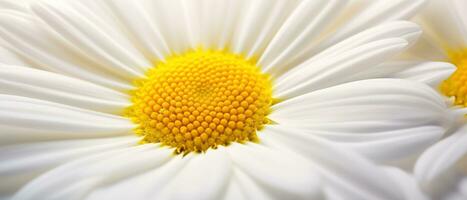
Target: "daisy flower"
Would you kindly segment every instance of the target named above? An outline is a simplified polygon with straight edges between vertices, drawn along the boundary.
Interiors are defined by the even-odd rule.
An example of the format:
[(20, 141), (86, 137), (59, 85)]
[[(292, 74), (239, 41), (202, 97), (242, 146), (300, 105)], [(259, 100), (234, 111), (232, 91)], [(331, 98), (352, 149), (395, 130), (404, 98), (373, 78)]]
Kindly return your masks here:
[[(411, 187), (400, 183), (406, 177), (395, 171), (384, 170), (370, 161), (391, 162), (419, 152), (441, 137), (452, 122), (444, 99), (434, 90), (423, 83), (397, 78), (387, 78), (399, 70), (397, 64), (385, 62), (409, 47), (422, 31), (413, 23), (399, 20), (410, 18), (424, 2), (419, 1), (267, 0), (244, 1), (210, 0), (185, 1), (181, 0), (125, 0), (43, 1), (21, 4), (2, 0), (0, 18), (1, 56), (0, 81), (0, 193), (4, 198), (19, 199), (392, 199), (410, 199)], [(438, 80), (445, 77), (437, 73), (426, 73), (422, 80)], [(432, 67), (443, 67), (444, 63), (430, 63)]]
[(456, 70), (452, 75), (436, 86), (439, 91), (452, 101), (452, 106), (462, 109), (458, 109), (458, 122), (452, 129), (447, 132), (447, 136), (441, 141), (424, 152), (417, 162), (414, 171), (416, 177), (424, 189), (432, 195), (434, 199), (467, 199), (467, 128), (465, 124), (465, 108), (467, 105), (467, 86), (466, 82), (467, 72), (467, 15), (465, 11), (467, 7), (467, 2), (462, 0), (450, 0), (446, 1), (436, 0), (432, 0), (425, 9), (414, 19), (423, 26), (424, 34), (420, 41), (411, 49), (410, 54), (414, 59), (435, 60), (449, 62), (456, 66)]

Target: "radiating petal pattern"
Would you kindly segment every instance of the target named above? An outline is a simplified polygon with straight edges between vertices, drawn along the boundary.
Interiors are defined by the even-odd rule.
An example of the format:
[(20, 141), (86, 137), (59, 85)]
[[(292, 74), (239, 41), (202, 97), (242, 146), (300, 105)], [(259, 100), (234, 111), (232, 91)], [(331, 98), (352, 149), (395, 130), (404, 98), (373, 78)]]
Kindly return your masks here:
[(260, 138), (265, 145), (280, 149), (285, 152), (292, 151), (311, 160), (319, 173), (323, 176), (323, 182), (329, 187), (333, 188), (348, 199), (403, 199), (398, 187), (389, 179), (387, 174), (380, 170), (377, 166), (353, 152), (344, 149), (336, 145), (312, 135), (301, 132), (301, 130), (289, 126), (276, 125), (267, 127), (265, 131), (261, 133)]
[(434, 145), (424, 152), (417, 162), (414, 171), (415, 175), (420, 182), (424, 183), (428, 183), (433, 182), (434, 179), (439, 178), (442, 174), (461, 160), (462, 158), (467, 156), (467, 126), (464, 126), (460, 128), (452, 135), (444, 139), (440, 142)]
[(66, 41), (72, 43), (73, 47), (78, 49), (77, 53), (86, 52), (84, 56), (97, 63), (108, 70), (125, 79), (141, 76), (144, 72), (143, 70), (151, 65), (135, 50), (131, 51), (132, 47), (130, 44), (122, 46), (128, 42), (124, 37), (117, 34), (111, 34), (117, 32), (97, 16), (77, 3), (67, 2), (66, 4), (59, 1), (48, 1), (46, 2), (40, 2), (32, 5), (32, 10), (52, 29), (62, 36)]
[(124, 108), (130, 104), (127, 95), (121, 93), (101, 86), (78, 79), (44, 71), (24, 67), (14, 66), (0, 66), (0, 85), (1, 83), (0, 93), (14, 95), (22, 96), (54, 102), (92, 110), (117, 114), (121, 114)]
[[(382, 62), (400, 53), (414, 37), (420, 34), (420, 30), (416, 25), (411, 23), (398, 21), (384, 24), (362, 32), (335, 45), (290, 70), (288, 70), (277, 79), (275, 88), (278, 97), (291, 97), (300, 95), (312, 91), (351, 81), (369, 78), (380, 77), (383, 75), (389, 76), (392, 71), (386, 71), (386, 74), (375, 75), (373, 71), (377, 71)], [(277, 70), (280, 74), (285, 69), (270, 69)], [(273, 75), (278, 72), (272, 71)]]
[(448, 78), (456, 69), (454, 65), (448, 63), (440, 62), (423, 62), (421, 63), (413, 63), (411, 64), (407, 63), (407, 65), (411, 65), (411, 67), (407, 67), (406, 69), (394, 74), (393, 77), (398, 78), (412, 80), (424, 83), (429, 85), (434, 88), (438, 87), (440, 83)]
[[(29, 15), (26, 16), (12, 13), (0, 13), (0, 35), (7, 44), (6, 47), (28, 61), (34, 67), (78, 78), (117, 89), (127, 89), (131, 88), (128, 81), (110, 74), (98, 64), (83, 57), (74, 51), (73, 47), (63, 41), (59, 37), (42, 26), (38, 26), (36, 20)], [(34, 35), (29, 33), (35, 33)]]
[(66, 105), (40, 100), (17, 96), (5, 95), (0, 95), (0, 144), (12, 144), (30, 141), (43, 141), (61, 139), (78, 139), (117, 136), (132, 134), (132, 129), (134, 126), (129, 120), (122, 117), (77, 108)]
[[(38, 199), (165, 199), (183, 200), (252, 199), (256, 200), (309, 199), (405, 199), (422, 198), (412, 178), (402, 171), (381, 168), (367, 159), (385, 164), (415, 155), (440, 138), (459, 114), (448, 109), (445, 101), (433, 89), (421, 84), (436, 85), (452, 72), (452, 66), (436, 62), (419, 63), (386, 62), (413, 44), (422, 32), (416, 24), (399, 20), (410, 18), (424, 4), (423, 0), (370, 1), (366, 0), (202, 0), (196, 1), (174, 0), (141, 0), (137, 1), (115, 0), (46, 0), (26, 2), (0, 0), (0, 198), (10, 196), (17, 200)], [(259, 142), (237, 142), (203, 152), (189, 152), (174, 155), (174, 149), (161, 144), (140, 144), (134, 130), (137, 125), (123, 115), (123, 110), (131, 104), (129, 94), (138, 85), (136, 80), (144, 79), (146, 71), (167, 59), (196, 49), (219, 50), (239, 54), (255, 62), (274, 82), (274, 97), (281, 101), (274, 105), (269, 116), (274, 122), (258, 132)], [(440, 158), (431, 170), (422, 158), (416, 171), (419, 179), (430, 179), (455, 163), (464, 152), (463, 146), (453, 141), (454, 158), (432, 149)], [(413, 80), (384, 79), (362, 80), (383, 77), (403, 78)], [(456, 133), (450, 141), (464, 138)], [(436, 160), (427, 155), (426, 161)]]
[[(268, 148), (261, 145), (251, 143), (246, 145), (233, 144), (228, 149), (234, 163), (242, 173), (248, 176), (266, 192), (271, 198), (276, 199), (290, 198), (295, 199), (309, 199), (313, 197), (320, 197), (320, 191), (318, 189), (320, 185), (320, 179), (315, 169), (310, 162), (305, 159), (291, 153)], [(249, 189), (241, 186), (245, 190)], [(276, 159), (280, 157), (282, 159)]]
[[(298, 65), (319, 52), (336, 44), (364, 30), (383, 23), (390, 21), (407, 19), (411, 17), (423, 6), (424, 2), (423, 0), (406, 1), (407, 0), (384, 1), (350, 0), (343, 8), (336, 8), (337, 11), (335, 16), (331, 20), (327, 21), (328, 26), (312, 41), (307, 43), (309, 45), (295, 51), (298, 52), (280, 64), (280, 66), (291, 67)], [(338, 5), (344, 5), (344, 1), (340, 1)], [(307, 18), (303, 18), (302, 20), (307, 20)]]
[(15, 192), (29, 181), (41, 174), (59, 165), (80, 157), (114, 149), (136, 145), (138, 138), (133, 136), (120, 137), (97, 139), (66, 140), (56, 141), (38, 142), (21, 144), (0, 146), (0, 158), (1, 162), (0, 169), (0, 195), (11, 194)]
[(279, 124), (301, 128), (305, 133), (317, 135), (335, 141), (342, 145), (347, 146), (375, 160), (387, 160), (398, 159), (420, 151), (440, 138), (453, 121), (454, 116), (450, 115), (444, 101), (435, 91), (428, 87), (414, 82), (392, 79), (376, 79), (353, 82), (317, 91), (281, 102), (273, 106), (273, 111), (270, 118)]
[(232, 167), (231, 161), (223, 148), (216, 151), (207, 152), (204, 154), (194, 156), (182, 169), (179, 173), (172, 177), (170, 181), (162, 187), (165, 188), (158, 194), (156, 194), (155, 199), (180, 200), (189, 199), (212, 200), (220, 199), (224, 194), (230, 178), (231, 177)]
[[(142, 145), (142, 146), (123, 148), (93, 155), (76, 160), (60, 166), (42, 175), (38, 178), (30, 182), (17, 193), (12, 199), (61, 199), (66, 198), (81, 199), (87, 196), (92, 191), (99, 187), (146, 171), (162, 165), (170, 160), (171, 149), (160, 149), (154, 148), (154, 145)], [(62, 188), (56, 192), (57, 187)]]

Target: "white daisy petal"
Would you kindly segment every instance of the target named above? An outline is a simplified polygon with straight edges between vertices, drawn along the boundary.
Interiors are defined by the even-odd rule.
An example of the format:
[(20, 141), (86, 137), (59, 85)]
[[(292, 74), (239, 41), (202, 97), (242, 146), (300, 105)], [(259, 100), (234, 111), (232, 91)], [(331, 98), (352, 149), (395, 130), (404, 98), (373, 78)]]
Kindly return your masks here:
[(223, 147), (214, 151), (209, 151), (201, 155), (195, 155), (179, 173), (174, 178), (173, 176), (169, 183), (165, 185), (165, 189), (160, 192), (155, 199), (180, 200), (188, 199), (211, 200), (219, 199), (224, 193), (232, 173), (231, 162)]
[[(420, 29), (416, 24), (402, 21), (395, 21), (386, 23), (364, 31), (349, 38), (325, 50), (303, 63), (290, 70), (283, 66), (271, 68), (268, 72), (276, 76), (280, 75), (277, 81), (277, 91), (285, 93), (286, 90), (296, 87), (294, 90), (302, 90), (307, 91), (324, 88), (324, 87), (355, 80), (385, 76), (392, 74), (394, 69), (386, 69), (386, 66), (379, 64), (388, 58), (400, 52), (403, 48), (407, 46), (403, 40), (407, 41), (410, 43), (421, 33)], [(369, 53), (365, 52), (353, 57), (348, 56), (364, 49), (365, 48), (379, 48), (376, 52)], [(338, 77), (330, 77), (327, 79), (321, 77), (325, 70), (331, 71), (328, 76), (340, 76)], [(314, 81), (320, 81), (314, 84), (313, 80), (309, 80), (309, 77), (314, 75), (316, 77)], [(361, 63), (360, 65), (351, 62), (357, 62), (359, 59)], [(371, 57), (378, 53), (380, 57)], [(385, 43), (393, 43), (392, 47)], [(318, 78), (324, 79), (321, 82)], [(395, 39), (400, 37), (402, 40)], [(310, 83), (312, 85), (307, 87)]]
[(58, 139), (89, 138), (115, 136), (131, 134), (134, 126), (128, 119), (112, 115), (82, 109), (46, 101), (17, 96), (4, 95), (0, 95), (0, 144), (11, 144), (29, 141), (40, 141)]
[(241, 192), (245, 195), (242, 195), (242, 199), (261, 200), (279, 200), (282, 198), (278, 197), (276, 199), (273, 195), (269, 194), (267, 190), (263, 189), (260, 185), (256, 183), (253, 177), (249, 176), (243, 172), (239, 170), (235, 170), (235, 173), (232, 179), (236, 180), (241, 189)]
[[(145, 9), (149, 16), (149, 19), (154, 20), (154, 28), (161, 33), (164, 41), (171, 53), (183, 53), (190, 49), (198, 47), (199, 43), (195, 43), (198, 41), (197, 35), (199, 23), (198, 17), (193, 14), (192, 10), (195, 9), (193, 4), (189, 1), (177, 0), (163, 0), (161, 1), (144, 1)], [(140, 2), (131, 2), (134, 3), (142, 3)]]
[(435, 88), (438, 87), (441, 82), (445, 80), (456, 70), (455, 66), (449, 63), (439, 62), (423, 62), (415, 64), (407, 64), (413, 67), (408, 67), (404, 70), (393, 75), (392, 77), (397, 78), (412, 80), (424, 83), (429, 85)]
[(112, 8), (114, 12), (125, 25), (130, 32), (134, 39), (134, 41), (139, 47), (147, 58), (154, 61), (157, 60), (162, 60), (171, 52), (163, 37), (160, 29), (158, 29), (156, 22), (150, 16), (147, 9), (148, 3), (143, 1), (140, 3), (136, 3), (132, 1), (120, 0), (109, 0), (105, 1)]
[(126, 95), (110, 89), (81, 80), (49, 72), (24, 67), (12, 66), (0, 66), (0, 85), (1, 83), (0, 93), (21, 96), (50, 101), (54, 102), (97, 111), (118, 114), (122, 113), (123, 109), (130, 104)]
[[(32, 67), (36, 67), (50, 71), (72, 76), (114, 88), (119, 89), (130, 89), (131, 87), (128, 82), (111, 75), (95, 64), (71, 52), (70, 47), (59, 41), (39, 27), (35, 21), (29, 16), (24, 16), (5, 12), (0, 14), (0, 35), (5, 41), (8, 48), (19, 55), (22, 58), (27, 59), (28, 63), (33, 63)], [(35, 33), (34, 35), (29, 33)]]
[[(196, 1), (174, 0), (147, 0), (135, 1), (113, 0), (83, 0), (79, 1), (45, 0), (20, 3), (10, 0), (0, 0), (0, 110), (0, 184), (0, 198), (10, 196), (14, 200), (43, 199), (208, 199), (335, 199), (401, 199), (422, 198), (412, 178), (400, 171), (383, 169), (367, 160), (388, 163), (412, 157), (441, 137), (454, 120), (454, 113), (447, 109), (445, 101), (432, 89), (421, 84), (437, 84), (451, 72), (450, 66), (439, 63), (416, 63), (413, 68), (405, 70), (406, 63), (383, 63), (412, 45), (421, 32), (416, 24), (394, 20), (410, 18), (425, 0), (370, 1), (366, 0), (255, 0), (204, 0)], [(138, 100), (129, 112), (123, 112), (132, 99), (126, 94), (154, 82), (138, 83), (149, 69), (172, 56), (183, 59), (180, 55), (195, 50), (194, 72), (180, 73), (180, 80), (188, 80), (201, 69), (208, 69), (213, 63), (204, 63), (203, 58), (224, 64), (222, 54), (236, 53), (258, 62), (258, 67), (274, 79), (273, 98), (267, 92), (264, 97), (285, 100), (273, 105), (268, 117), (278, 124), (268, 125), (258, 133), (260, 144), (245, 141), (237, 143), (238, 130), (247, 132), (251, 121), (263, 120), (263, 112), (255, 110), (257, 93), (250, 92), (242, 82), (232, 79), (243, 91), (218, 88), (220, 97), (211, 97), (216, 101), (229, 94), (228, 101), (214, 102), (218, 107), (212, 108), (210, 98), (193, 94), (195, 100), (203, 98), (202, 106), (192, 102), (183, 108), (186, 95), (168, 74), (160, 85), (176, 87), (153, 89), (147, 87), (130, 94)], [(435, 176), (454, 164), (467, 150), (454, 142), (452, 147), (457, 153), (452, 160), (433, 149), (447, 165), (435, 163), (435, 169), (428, 169), (422, 161), (421, 177)], [(232, 96), (240, 102), (235, 103), (248, 110), (240, 116), (241, 109), (226, 109)], [(135, 145), (139, 139), (134, 132), (145, 134), (145, 142), (160, 141), (156, 144)], [(201, 153), (190, 152), (200, 148), (205, 149), (214, 141), (219, 146)], [(384, 79), (359, 81), (370, 78), (392, 76), (413, 80)], [(216, 83), (227, 78), (223, 71), (213, 78)], [(183, 155), (173, 155), (174, 147), (182, 147)], [(193, 83), (202, 86), (212, 80), (197, 80)], [(221, 146), (226, 136), (230, 146)]]
[(387, 167), (383, 169), (392, 176), (390, 177), (394, 179), (397, 184), (401, 186), (401, 187), (404, 191), (404, 195), (406, 199), (419, 200), (427, 200), (430, 198), (425, 194), (423, 193), (412, 174), (409, 174), (405, 172), (398, 168), (392, 167)]
[(277, 33), (268, 45), (264, 53), (260, 58), (258, 62), (260, 66), (262, 66), (264, 71), (274, 74), (275, 71), (282, 71), (280, 70), (275, 70), (275, 68), (279, 68), (285, 64), (292, 57), (303, 50), (309, 44), (318, 39), (318, 35), (328, 23), (330, 19), (338, 13), (341, 8), (345, 5), (345, 1), (338, 0), (328, 1), (321, 0), (317, 1), (302, 1), (286, 20)]
[(447, 51), (446, 53), (444, 50), (443, 44), (440, 44), (437, 40), (433, 38), (433, 32), (429, 30), (426, 30), (426, 28), (422, 26), (423, 32), (423, 36), (418, 39), (416, 43), (413, 44), (410, 48), (408, 52), (405, 52), (405, 56), (410, 59), (417, 60), (443, 61), (449, 60), (448, 59)]
[(462, 32), (461, 32), (464, 37), (464, 40), (467, 44), (467, 13), (465, 12), (465, 8), (467, 8), (467, 2), (463, 0), (452, 0), (454, 5), (454, 8), (458, 17), (456, 19), (458, 20), (459, 24), (458, 26), (460, 27)]
[[(348, 199), (403, 199), (402, 195), (400, 190), (388, 176), (386, 173), (359, 155), (333, 144), (312, 135), (302, 133), (301, 130), (290, 127), (279, 125), (272, 125), (263, 130), (259, 136), (262, 143), (279, 148), (286, 152), (291, 150), (313, 161), (315, 168), (323, 177), (323, 182), (334, 190), (345, 196)], [(281, 159), (276, 158), (277, 162), (281, 162)]]
[(71, 140), (44, 142), (30, 143), (4, 146), (0, 147), (0, 159), (2, 164), (0, 166), (0, 193), (3, 194), (11, 194), (17, 190), (33, 178), (44, 172), (70, 160), (83, 156), (123, 147), (135, 145), (139, 139), (133, 136), (123, 137), (97, 139)]
[(243, 9), (244, 5), (247, 1), (241, 0), (234, 1), (222, 0), (206, 0), (199, 4), (201, 12), (199, 17), (200, 19), (200, 27), (199, 34), (200, 39), (199, 43), (204, 45), (202, 46), (206, 48), (222, 50), (232, 44), (229, 44), (239, 19), (242, 13), (240, 9)]
[(313, 199), (320, 196), (320, 178), (314, 171), (313, 166), (305, 159), (289, 152), (284, 152), (252, 143), (244, 145), (234, 143), (226, 149), (229, 153), (234, 163), (241, 171), (254, 180), (256, 184), (260, 185), (263, 190), (267, 191), (267, 194), (273, 196), (278, 199), (288, 198), (295, 199)]
[(464, 127), (458, 129), (454, 134), (444, 139), (431, 147), (423, 153), (417, 162), (414, 169), (414, 173), (417, 179), (422, 183), (430, 183), (435, 179), (440, 177), (445, 171), (456, 164), (462, 158), (467, 156), (467, 125), (462, 126)]
[(91, 192), (87, 197), (91, 200), (113, 199), (117, 200), (138, 199), (155, 199), (171, 180), (190, 162), (193, 157), (191, 154), (184, 156), (174, 156), (166, 163), (142, 173), (136, 174), (123, 180), (113, 182), (106, 185), (102, 185), (97, 189)]
[[(88, 195), (92, 191), (97, 189), (101, 186), (121, 180), (162, 165), (168, 161), (172, 152), (170, 149), (159, 149), (153, 145), (145, 145), (141, 146), (119, 149), (79, 159), (68, 163), (54, 169), (44, 174), (30, 182), (17, 193), (12, 199), (61, 199), (66, 198), (81, 199)], [(118, 194), (113, 195), (118, 196)]]
[(465, 28), (462, 20), (461, 19), (460, 13), (465, 13), (462, 7), (456, 7), (461, 5), (460, 1), (450, 0), (446, 1), (442, 0), (431, 0), (426, 8), (420, 14), (416, 19), (420, 24), (424, 25), (430, 39), (434, 40), (434, 42), (440, 45), (443, 49), (446, 48), (464, 48), (467, 44), (467, 37), (465, 36), (467, 33), (467, 28)]
[(24, 66), (28, 66), (29, 64), (26, 60), (21, 57), (17, 54), (14, 53), (3, 47), (0, 47), (0, 63), (3, 64), (9, 65)]
[(335, 43), (358, 32), (369, 27), (377, 25), (383, 22), (394, 20), (402, 20), (411, 18), (424, 4), (426, 2), (423, 0), (414, 0), (410, 1), (402, 0), (396, 0), (391, 2), (385, 1), (378, 1), (366, 2), (368, 7), (357, 14), (352, 18), (349, 19), (343, 26), (339, 27), (339, 31), (329, 38), (327, 43)]
[(0, 9), (5, 9), (14, 10), (22, 12), (26, 11), (26, 9), (27, 7), (25, 2), (23, 1), (7, 0), (4, 0), (0, 1)]
[(268, 118), (282, 125), (301, 128), (306, 134), (317, 134), (350, 147), (373, 159), (382, 160), (400, 159), (417, 152), (431, 144), (441, 137), (446, 129), (453, 121), (446, 109), (444, 101), (435, 91), (430, 88), (415, 82), (392, 79), (376, 79), (353, 82), (306, 94), (277, 104), (273, 106), (273, 111)]
[(344, 40), (324, 50), (317, 55), (312, 57), (312, 59), (316, 59), (331, 58), (334, 56), (362, 45), (380, 40), (392, 38), (400, 38), (407, 41), (411, 46), (422, 32), (420, 28), (417, 24), (411, 22), (403, 21), (393, 21), (391, 22), (387, 22), (371, 28), (367, 29)]
[(145, 69), (152, 65), (135, 51), (130, 51), (131, 46), (127, 45), (123, 46), (124, 40), (108, 33), (117, 32), (109, 26), (93, 13), (78, 4), (74, 4), (70, 2), (63, 4), (58, 1), (46, 1), (36, 3), (31, 6), (32, 10), (54, 30), (73, 45), (73, 47), (78, 49), (91, 59), (111, 71), (125, 79), (130, 78), (139, 77), (143, 75)]
[(298, 1), (292, 0), (293, 1), (269, 0), (260, 0), (249, 2), (245, 4), (242, 11), (236, 28), (236, 32), (233, 36), (232, 47), (233, 51), (240, 54), (245, 53), (247, 57), (258, 57), (264, 50), (274, 35), (280, 27), (281, 24), (286, 20), (288, 15), (296, 5)]
[(389, 77), (396, 78), (406, 79), (424, 83), (436, 88), (438, 87), (440, 83), (451, 75), (455, 68), (452, 64), (441, 62), (426, 62), (420, 61), (398, 60), (387, 62), (382, 64), (368, 70), (364, 72), (364, 75), (359, 75), (361, 79), (370, 78), (385, 78)]
[(411, 17), (421, 8), (425, 1), (423, 0), (415, 0), (409, 1), (405, 0), (383, 1), (365, 1), (358, 0), (350, 2), (335, 20), (329, 23), (334, 25), (327, 29), (325, 33), (327, 33), (317, 44), (310, 46), (296, 55), (286, 63), (282, 64), (285, 66), (291, 66), (299, 64), (319, 52), (363, 30), (382, 23), (390, 21), (407, 19)]
[(311, 60), (287, 72), (276, 81), (275, 90), (277, 98), (286, 98), (295, 97), (313, 91), (336, 85), (348, 81), (352, 81), (352, 79), (348, 80), (347, 75), (355, 73), (359, 73), (367, 69), (372, 66), (376, 66), (385, 60), (395, 55), (407, 46), (407, 41), (397, 38), (393, 38), (389, 39), (385, 39), (363, 45), (341, 53), (342, 54), (334, 55), (334, 59), (323, 59)]
[[(230, 178), (228, 186), (227, 185), (225, 196), (221, 199), (228, 200), (232, 200), (247, 199), (246, 194), (258, 195), (254, 198), (250, 197), (250, 199), (256, 199), (260, 200), (261, 199), (266, 199), (266, 195), (264, 191), (259, 190), (257, 185), (247, 176), (242, 172), (239, 170), (233, 170), (233, 174)], [(241, 178), (246, 179), (242, 182), (241, 183)], [(253, 190), (257, 190), (258, 191), (253, 191)], [(257, 197), (260, 196), (262, 197)]]

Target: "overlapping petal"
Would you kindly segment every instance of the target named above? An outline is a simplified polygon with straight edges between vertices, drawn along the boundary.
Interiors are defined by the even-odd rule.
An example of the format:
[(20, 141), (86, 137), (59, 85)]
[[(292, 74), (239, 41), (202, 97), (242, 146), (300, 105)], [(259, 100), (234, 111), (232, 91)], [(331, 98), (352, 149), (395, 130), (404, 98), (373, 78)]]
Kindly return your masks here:
[(11, 195), (24, 185), (29, 181), (43, 173), (57, 166), (78, 158), (114, 149), (122, 148), (135, 145), (137, 142), (138, 138), (133, 136), (122, 137), (94, 139), (62, 140), (58, 141), (36, 142), (21, 144), (8, 145), (0, 147), (0, 159), (2, 164), (0, 168), (0, 194), (5, 195)]
[(12, 144), (33, 141), (45, 141), (61, 139), (77, 139), (119, 136), (131, 134), (134, 126), (128, 119), (121, 117), (73, 107), (66, 105), (35, 99), (24, 97), (8, 95), (0, 95), (0, 144)]
[(91, 83), (78, 79), (62, 75), (36, 69), (16, 66), (0, 66), (0, 85), (1, 83), (0, 93), (5, 94), (21, 96), (49, 101), (96, 111), (117, 114), (121, 114), (124, 108), (130, 104), (128, 96), (124, 94), (114, 90)]
[[(0, 6), (8, 10), (0, 14), (0, 35), (7, 50), (0, 53), (0, 62), (11, 66), (0, 66), (0, 141), (1, 147), (0, 184), (9, 195), (27, 181), (34, 179), (12, 196), (17, 199), (61, 199), (65, 198), (114, 199), (317, 199), (325, 198), (372, 199), (405, 199), (409, 190), (393, 185), (399, 181), (409, 180), (404, 174), (382, 170), (354, 152), (346, 152), (345, 147), (378, 161), (396, 160), (418, 152), (440, 138), (452, 120), (444, 102), (433, 90), (412, 82), (397, 80), (382, 80), (352, 81), (380, 77), (399, 72), (396, 76), (434, 85), (450, 72), (450, 67), (431, 62), (405, 71), (402, 65), (381, 64), (412, 44), (421, 32), (413, 23), (393, 21), (410, 17), (423, 4), (422, 0), (375, 1), (371, 2), (336, 0), (330, 1), (310, 0), (298, 1), (262, 0), (254, 1), (204, 0), (200, 3), (180, 0), (142, 1), (105, 0), (101, 1), (68, 1), (48, 0), (25, 6), (10, 2), (0, 2)], [(131, 81), (144, 77), (145, 70), (168, 56), (199, 48), (227, 50), (258, 60), (258, 64), (276, 80), (275, 93), (284, 101), (274, 106), (271, 118), (280, 125), (270, 125), (260, 133), (261, 144), (237, 143), (201, 154), (173, 155), (171, 149), (151, 144), (134, 146), (133, 124), (127, 119), (117, 116), (129, 102), (123, 92), (132, 88)], [(15, 179), (13, 185), (3, 182)], [(388, 178), (391, 173), (398, 179)]]
[(414, 82), (394, 79), (375, 79), (354, 82), (316, 91), (284, 101), (273, 106), (273, 111), (270, 118), (277, 123), (293, 127), (299, 127), (304, 133), (317, 135), (334, 141), (351, 148), (373, 159), (385, 161), (395, 159), (399, 159), (422, 150), (440, 138), (449, 127), (453, 120), (442, 97), (429, 87)]
[[(395, 187), (394, 182), (389, 179), (387, 174), (382, 171), (375, 165), (367, 160), (356, 154), (320, 138), (303, 132), (303, 130), (291, 126), (275, 125), (269, 127), (259, 135), (264, 144), (273, 148), (277, 148), (285, 152), (291, 151), (310, 160), (314, 164), (315, 168), (323, 177), (324, 186), (334, 188), (331, 190), (340, 194), (337, 196), (343, 196), (348, 199), (403, 199), (403, 194), (400, 193), (400, 188)], [(375, 176), (380, 177), (375, 180)]]

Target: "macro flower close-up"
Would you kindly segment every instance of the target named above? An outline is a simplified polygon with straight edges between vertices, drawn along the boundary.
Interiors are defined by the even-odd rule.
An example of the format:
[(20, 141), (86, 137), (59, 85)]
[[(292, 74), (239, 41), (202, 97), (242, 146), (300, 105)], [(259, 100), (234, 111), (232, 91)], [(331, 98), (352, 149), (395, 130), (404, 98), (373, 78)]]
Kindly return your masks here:
[[(26, 200), (31, 199), (142, 199), (259, 200), (263, 199), (398, 200), (437, 199), (424, 174), (446, 160), (432, 162), (430, 151), (462, 125), (464, 109), (454, 106), (448, 96), (456, 96), (455, 104), (460, 105), (467, 91), (461, 69), (466, 66), (467, 52), (450, 54), (457, 69), (448, 61), (429, 58), (408, 62), (398, 60), (419, 51), (418, 37), (425, 38), (424, 27), (417, 23), (428, 3), (422, 0), (286, 0), (11, 0), (0, 0), (0, 199)], [(454, 153), (448, 152), (443, 157), (461, 156), (467, 149), (459, 144)], [(415, 164), (414, 175), (408, 168)]]
[(408, 52), (412, 60), (427, 60), (442, 61), (451, 63), (456, 67), (456, 71), (450, 76), (435, 86), (451, 103), (451, 106), (457, 109), (459, 113), (464, 114), (454, 121), (457, 121), (441, 141), (432, 146), (421, 155), (416, 164), (414, 169), (415, 177), (424, 190), (436, 199), (441, 199), (458, 200), (467, 199), (467, 129), (465, 118), (467, 101), (467, 15), (465, 11), (467, 7), (467, 1), (461, 0), (451, 0), (445, 1), (437, 0), (433, 0), (413, 19), (422, 26), (424, 33), (419, 42)]

